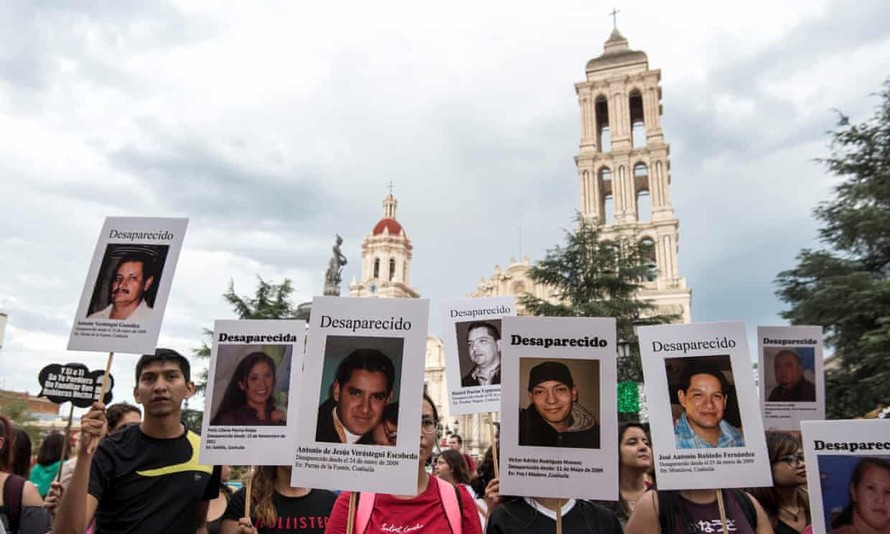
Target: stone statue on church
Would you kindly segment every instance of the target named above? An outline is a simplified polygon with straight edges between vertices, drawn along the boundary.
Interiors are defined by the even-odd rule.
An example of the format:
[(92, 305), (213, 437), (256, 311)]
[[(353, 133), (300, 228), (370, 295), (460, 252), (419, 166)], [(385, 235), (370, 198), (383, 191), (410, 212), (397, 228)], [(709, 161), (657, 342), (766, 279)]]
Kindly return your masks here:
[(343, 280), (341, 276), (343, 267), (347, 264), (347, 258), (341, 253), (341, 246), (343, 242), (342, 237), (337, 234), (333, 251), (325, 277), (324, 296), (340, 296), (340, 282)]

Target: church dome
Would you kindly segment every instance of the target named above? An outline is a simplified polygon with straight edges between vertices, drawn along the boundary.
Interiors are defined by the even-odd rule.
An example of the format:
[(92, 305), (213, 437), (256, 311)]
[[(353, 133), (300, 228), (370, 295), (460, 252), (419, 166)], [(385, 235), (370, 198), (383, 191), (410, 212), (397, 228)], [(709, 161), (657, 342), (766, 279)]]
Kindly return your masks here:
[(382, 235), (386, 229), (390, 235), (400, 235), (403, 230), (401, 224), (392, 218), (383, 217), (375, 226), (372, 231), (372, 235)]
[(645, 52), (632, 50), (628, 48), (628, 41), (615, 29), (604, 44), (604, 53), (588, 62), (585, 71), (589, 73), (618, 66), (639, 64), (648, 65), (648, 59)]

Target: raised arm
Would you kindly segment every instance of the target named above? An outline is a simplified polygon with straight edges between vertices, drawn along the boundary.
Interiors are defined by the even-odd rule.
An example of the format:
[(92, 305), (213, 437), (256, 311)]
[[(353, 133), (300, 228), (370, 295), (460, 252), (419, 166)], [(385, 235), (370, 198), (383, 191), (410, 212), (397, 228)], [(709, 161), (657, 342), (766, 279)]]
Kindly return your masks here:
[(88, 493), (91, 465), (95, 451), (90, 451), (91, 437), (103, 438), (107, 431), (107, 427), (104, 404), (97, 402), (91, 408), (81, 419), (81, 430), (83, 437), (80, 441), (78, 459), (70, 483), (64, 493), (57, 509), (53, 529), (54, 534), (83, 534), (95, 514), (98, 503), (97, 499)]

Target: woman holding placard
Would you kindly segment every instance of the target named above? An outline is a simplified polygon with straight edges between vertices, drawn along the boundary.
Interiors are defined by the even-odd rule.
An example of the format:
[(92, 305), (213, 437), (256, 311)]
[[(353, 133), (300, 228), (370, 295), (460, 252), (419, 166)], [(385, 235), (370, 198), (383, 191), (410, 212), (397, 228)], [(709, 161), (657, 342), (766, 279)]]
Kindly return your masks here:
[[(355, 519), (354, 528), (349, 534), (371, 532), (429, 532), (440, 533), (455, 532), (451, 525), (459, 523), (461, 534), (481, 534), (481, 527), (475, 504), (467, 491), (453, 486), (426, 472), (425, 466), (431, 455), (436, 441), (438, 422), (438, 413), (432, 400), (425, 394), (422, 403), (422, 411), (417, 491), (417, 496), (403, 496), (361, 492), (351, 507), (351, 494), (347, 492), (340, 493), (327, 524), (326, 534), (347, 534), (349, 523)], [(373, 505), (361, 504), (372, 498)], [(369, 508), (369, 513), (366, 517), (361, 510)], [(357, 513), (351, 514), (350, 509), (354, 505)]]
[(265, 426), (286, 424), (284, 411), (277, 408), (272, 397), (276, 378), (276, 368), (274, 360), (263, 352), (258, 351), (245, 356), (238, 365), (226, 389), (216, 415), (211, 424), (223, 426)]
[(624, 530), (625, 534), (648, 534), (656, 531), (665, 534), (700, 532), (717, 533), (725, 531), (722, 524), (726, 523), (726, 530), (741, 534), (772, 534), (774, 531), (765, 512), (759, 503), (750, 495), (737, 489), (718, 489), (714, 490), (687, 490), (649, 491), (638, 502)]
[(220, 534), (276, 534), (293, 533), (320, 534), (324, 532), (327, 519), (337, 495), (330, 491), (290, 486), (291, 466), (261, 466), (256, 468), (249, 482), (251, 486), (250, 499), (250, 518), (245, 517), (246, 488), (242, 488), (232, 496), (222, 517)]
[(834, 520), (830, 534), (854, 534), (861, 533), (890, 534), (890, 462), (882, 458), (864, 457), (859, 460), (853, 471), (849, 490), (850, 494), (850, 503), (838, 517)]
[(799, 441), (789, 434), (781, 432), (768, 432), (767, 437), (767, 447), (772, 471), (773, 487), (753, 488), (749, 490), (763, 507), (768, 516), (776, 534), (796, 534), (802, 532), (811, 523), (810, 508), (806, 488), (806, 467), (802, 447)]

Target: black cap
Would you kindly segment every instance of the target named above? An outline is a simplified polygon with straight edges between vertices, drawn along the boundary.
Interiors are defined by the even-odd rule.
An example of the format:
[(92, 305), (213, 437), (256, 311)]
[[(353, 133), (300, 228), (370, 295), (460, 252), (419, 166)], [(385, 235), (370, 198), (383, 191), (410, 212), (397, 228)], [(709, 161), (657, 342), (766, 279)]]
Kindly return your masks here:
[(566, 384), (570, 388), (574, 387), (573, 380), (569, 368), (563, 363), (549, 361), (537, 365), (531, 369), (529, 377), (528, 390), (531, 391), (534, 387), (543, 382), (553, 380)]

